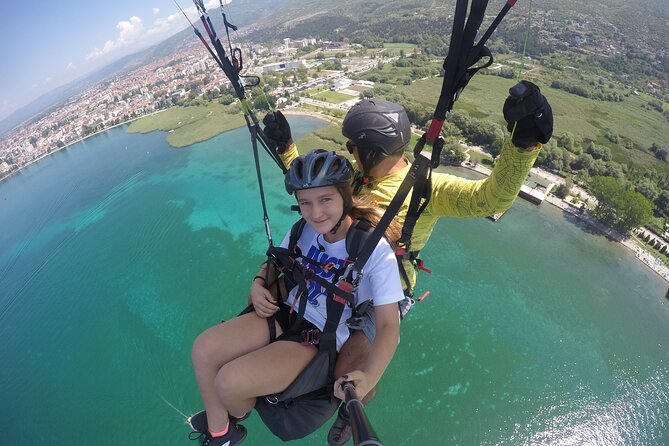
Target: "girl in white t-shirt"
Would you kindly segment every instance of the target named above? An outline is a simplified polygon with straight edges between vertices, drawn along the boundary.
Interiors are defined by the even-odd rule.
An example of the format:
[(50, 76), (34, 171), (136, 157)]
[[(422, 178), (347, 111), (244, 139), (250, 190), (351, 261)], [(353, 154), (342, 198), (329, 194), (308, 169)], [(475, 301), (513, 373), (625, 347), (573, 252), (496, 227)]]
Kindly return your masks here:
[[(288, 324), (288, 316), (298, 290), (297, 286), (290, 291), (285, 302), (279, 302), (268, 288), (277, 278), (274, 269), (265, 264), (252, 282), (249, 299), (255, 310), (206, 330), (195, 341), (192, 354), (196, 377), (206, 410), (191, 417), (191, 424), (195, 430), (204, 434), (203, 444), (232, 446), (244, 440), (247, 430), (239, 423), (255, 405), (257, 397), (279, 393), (285, 390), (306, 367), (318, 352), (317, 345), (299, 342), (294, 326)], [(331, 264), (339, 269), (348, 256), (346, 249), (346, 236), (355, 219), (363, 218), (375, 225), (381, 216), (376, 207), (353, 201), (351, 189), (352, 169), (347, 159), (332, 152), (316, 150), (294, 160), (284, 179), (288, 193), (295, 193), (301, 214), (306, 223), (296, 243), (303, 256), (320, 264)], [(399, 325), (398, 302), (404, 298), (395, 255), (387, 240), (382, 237), (366, 264), (355, 294), (356, 306), (369, 299), (374, 302), (377, 334), (367, 361), (348, 373), (335, 384), (334, 393), (341, 398), (342, 394), (338, 386), (344, 378), (353, 382), (361, 399), (376, 385), (393, 356), (399, 340)], [(327, 318), (325, 290), (320, 279), (331, 280), (332, 271), (309, 264), (311, 271), (319, 276), (318, 280), (308, 280), (303, 324), (297, 330), (323, 329)], [(349, 330), (345, 323), (353, 311), (346, 305), (335, 334), (337, 352), (349, 336)], [(270, 343), (270, 328), (267, 321), (273, 315), (277, 340)], [(394, 241), (399, 234), (395, 224), (385, 234)], [(288, 248), (289, 237), (287, 233), (281, 247)]]

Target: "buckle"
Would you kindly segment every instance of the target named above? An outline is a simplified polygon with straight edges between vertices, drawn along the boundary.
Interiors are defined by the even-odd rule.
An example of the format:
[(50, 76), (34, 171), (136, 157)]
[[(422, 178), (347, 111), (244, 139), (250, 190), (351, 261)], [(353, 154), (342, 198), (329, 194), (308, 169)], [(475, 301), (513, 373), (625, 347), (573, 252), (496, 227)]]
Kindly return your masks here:
[(347, 319), (345, 323), (349, 329), (354, 330), (362, 330), (366, 323), (366, 321), (362, 318), (364, 317), (356, 316), (352, 316), (348, 319)]
[(319, 345), (319, 338), (320, 330), (316, 329), (306, 329), (301, 332), (301, 339), (302, 337), (301, 345)]

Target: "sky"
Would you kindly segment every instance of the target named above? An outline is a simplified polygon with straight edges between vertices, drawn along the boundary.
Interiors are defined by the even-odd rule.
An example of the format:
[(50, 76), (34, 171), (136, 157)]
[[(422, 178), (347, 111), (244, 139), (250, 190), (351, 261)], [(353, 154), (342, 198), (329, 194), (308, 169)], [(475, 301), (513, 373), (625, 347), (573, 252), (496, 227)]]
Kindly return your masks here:
[[(133, 53), (158, 42), (189, 26), (173, 0), (152, 0), (148, 1), (126, 0), (99, 1), (81, 0), (47, 1), (37, 0), (32, 2), (14, 1), (1, 1), (0, 7), (0, 120), (45, 93), (109, 63), (125, 55)], [(198, 17), (191, 0), (177, 0), (193, 21)], [(208, 10), (220, 5), (218, 0), (209, 0), (204, 3)]]

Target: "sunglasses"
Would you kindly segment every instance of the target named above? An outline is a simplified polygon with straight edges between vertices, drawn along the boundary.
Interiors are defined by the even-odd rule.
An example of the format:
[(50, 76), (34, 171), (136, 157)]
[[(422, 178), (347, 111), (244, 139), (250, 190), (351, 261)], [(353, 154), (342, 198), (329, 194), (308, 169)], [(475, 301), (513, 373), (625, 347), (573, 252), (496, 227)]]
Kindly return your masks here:
[(354, 149), (356, 149), (356, 145), (350, 140), (349, 139), (346, 143), (346, 147), (349, 153), (352, 154), (354, 153)]

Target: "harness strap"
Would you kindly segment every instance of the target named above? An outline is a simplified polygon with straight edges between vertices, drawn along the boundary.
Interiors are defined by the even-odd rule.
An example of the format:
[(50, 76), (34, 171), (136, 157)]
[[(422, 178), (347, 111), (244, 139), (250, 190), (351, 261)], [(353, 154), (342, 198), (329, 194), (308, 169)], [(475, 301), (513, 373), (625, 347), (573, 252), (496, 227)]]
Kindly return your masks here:
[(319, 336), (320, 348), (324, 348), (327, 349), (329, 356), (329, 368), (328, 373), (330, 381), (334, 381), (335, 379), (334, 372), (337, 354), (336, 343), (336, 333), (345, 305), (337, 300), (335, 294), (327, 296), (327, 317), (323, 331)]
[[(427, 172), (416, 177), (415, 183), (413, 188), (409, 206), (406, 214), (404, 223), (402, 227), (400, 239), (398, 241), (398, 245), (407, 251), (411, 251), (411, 240), (415, 226), (420, 216), (427, 206), (431, 198), (432, 188), (432, 184), (431, 180), (432, 172), (432, 168), (427, 168)], [(438, 152), (441, 153), (441, 147), (438, 147)]]

